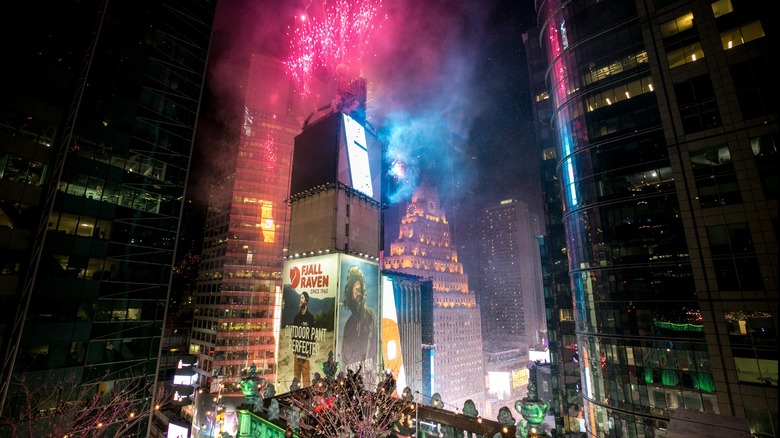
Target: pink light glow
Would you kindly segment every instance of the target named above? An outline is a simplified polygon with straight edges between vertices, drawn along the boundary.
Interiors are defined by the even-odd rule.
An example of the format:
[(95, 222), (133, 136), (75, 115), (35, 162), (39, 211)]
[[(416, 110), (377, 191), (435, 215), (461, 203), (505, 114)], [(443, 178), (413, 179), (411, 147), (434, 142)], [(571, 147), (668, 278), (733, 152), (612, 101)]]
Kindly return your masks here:
[(306, 97), (311, 91), (311, 83), (315, 76), (330, 79), (334, 74), (339, 64), (359, 63), (363, 56), (371, 34), (375, 28), (374, 21), (381, 6), (381, 0), (334, 0), (330, 2), (323, 0), (323, 8), (325, 15), (320, 21), (313, 17), (307, 19), (303, 14), (298, 25), (292, 32), (288, 32), (290, 53), (285, 63), (291, 76), (298, 86), (300, 94)]

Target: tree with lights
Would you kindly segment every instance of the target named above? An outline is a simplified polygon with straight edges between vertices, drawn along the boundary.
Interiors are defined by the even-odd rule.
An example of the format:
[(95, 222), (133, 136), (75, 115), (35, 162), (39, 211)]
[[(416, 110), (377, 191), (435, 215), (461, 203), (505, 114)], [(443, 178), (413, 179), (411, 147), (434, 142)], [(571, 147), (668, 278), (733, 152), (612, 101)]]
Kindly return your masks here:
[(37, 438), (86, 437), (120, 436), (125, 437), (146, 436), (148, 422), (154, 409), (158, 409), (163, 402), (167, 401), (166, 392), (162, 386), (155, 390), (146, 384), (143, 378), (132, 378), (109, 385), (109, 382), (102, 381), (87, 385), (79, 385), (75, 378), (71, 377), (50, 385), (34, 386), (23, 380), (17, 381), (17, 388), (12, 399), (0, 416), (0, 436)]
[[(294, 432), (302, 437), (340, 438), (353, 436), (363, 438), (372, 438), (386, 435), (401, 418), (410, 415), (414, 410), (413, 404), (398, 397), (395, 392), (395, 382), (390, 374), (376, 386), (376, 391), (370, 391), (364, 386), (360, 371), (354, 372), (349, 369), (345, 375), (342, 371), (338, 376), (326, 372), (325, 378), (317, 379), (311, 386), (299, 390), (290, 394), (291, 407), (296, 409), (302, 414), (300, 423)], [(335, 370), (339, 365), (332, 363), (326, 368)]]

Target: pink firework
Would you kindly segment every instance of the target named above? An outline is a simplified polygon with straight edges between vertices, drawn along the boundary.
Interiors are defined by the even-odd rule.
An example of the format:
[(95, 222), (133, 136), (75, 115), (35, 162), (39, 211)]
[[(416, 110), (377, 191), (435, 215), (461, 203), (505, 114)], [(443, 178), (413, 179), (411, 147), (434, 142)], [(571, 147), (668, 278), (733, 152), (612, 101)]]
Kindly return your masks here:
[(323, 0), (324, 17), (320, 21), (314, 18), (306, 19), (302, 16), (297, 26), (290, 36), (290, 54), (285, 64), (293, 79), (298, 85), (300, 93), (305, 96), (310, 93), (312, 80), (316, 77), (330, 79), (340, 64), (348, 64), (352, 62), (360, 62), (373, 30), (376, 17), (381, 5), (381, 0)]

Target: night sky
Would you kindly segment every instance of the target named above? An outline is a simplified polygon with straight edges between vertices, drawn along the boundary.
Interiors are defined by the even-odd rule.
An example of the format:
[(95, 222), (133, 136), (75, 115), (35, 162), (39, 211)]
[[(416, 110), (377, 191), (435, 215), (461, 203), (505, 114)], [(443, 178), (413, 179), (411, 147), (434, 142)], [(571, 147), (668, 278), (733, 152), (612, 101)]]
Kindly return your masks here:
[[(511, 197), (525, 201), (537, 212), (541, 209), (538, 169), (538, 154), (534, 139), (527, 69), (522, 34), (536, 23), (532, 0), (384, 0), (377, 22), (360, 65), (354, 67), (368, 79), (372, 100), (369, 105), (369, 121), (385, 134), (390, 151), (404, 157), (412, 171), (410, 183), (424, 175), (438, 185), (467, 273), (476, 269), (467, 265), (475, 263), (468, 254), (476, 251), (478, 210), (488, 204)], [(210, 91), (228, 108), (232, 98), (226, 86), (233, 78), (235, 61), (253, 52), (265, 52), (285, 60), (288, 55), (291, 29), (297, 25), (296, 18), (304, 13), (314, 16), (322, 12), (321, 0), (274, 1), (270, 0), (222, 0), (218, 6), (208, 83)], [(203, 196), (203, 190), (192, 190), (193, 196)], [(206, 181), (195, 176), (192, 181)]]

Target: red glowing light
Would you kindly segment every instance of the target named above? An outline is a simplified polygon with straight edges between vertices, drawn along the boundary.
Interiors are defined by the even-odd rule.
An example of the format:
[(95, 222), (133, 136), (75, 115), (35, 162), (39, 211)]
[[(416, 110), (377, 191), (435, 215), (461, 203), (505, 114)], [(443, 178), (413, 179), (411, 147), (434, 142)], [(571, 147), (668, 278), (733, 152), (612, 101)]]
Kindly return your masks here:
[(325, 15), (322, 20), (307, 19), (303, 14), (298, 27), (290, 34), (290, 53), (285, 63), (290, 74), (299, 87), (299, 92), (304, 96), (310, 94), (313, 75), (332, 77), (338, 65), (361, 61), (371, 34), (375, 27), (374, 21), (381, 4), (381, 0), (335, 0), (331, 2), (326, 1), (322, 2)]

